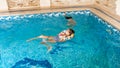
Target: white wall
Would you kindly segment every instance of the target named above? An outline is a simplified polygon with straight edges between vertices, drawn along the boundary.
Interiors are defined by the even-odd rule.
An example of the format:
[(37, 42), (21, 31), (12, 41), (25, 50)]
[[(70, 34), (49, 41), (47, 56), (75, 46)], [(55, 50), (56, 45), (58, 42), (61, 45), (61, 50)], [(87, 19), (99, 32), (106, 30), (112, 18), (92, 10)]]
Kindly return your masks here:
[(51, 5), (50, 0), (40, 0), (40, 7), (43, 8), (50, 8), (50, 3)]
[(7, 1), (5, 0), (0, 0), (0, 11), (7, 11), (8, 9)]
[(66, 7), (75, 6), (88, 5), (94, 4), (94, 1), (96, 0), (51, 0), (52, 2), (51, 6), (54, 7)]
[[(75, 6), (79, 5), (78, 6), (81, 4), (83, 4), (87, 5), (88, 3), (92, 4), (96, 2), (94, 1), (98, 1), (101, 5), (101, 6), (106, 5), (108, 6), (105, 6), (113, 10), (114, 12), (115, 10), (114, 14), (116, 12), (117, 15), (120, 15), (120, 0), (108, 0), (110, 1), (107, 0), (40, 0), (40, 7), (43, 8), (49, 8), (52, 6), (50, 5), (57, 6), (59, 7), (60, 5), (64, 6), (62, 5), (68, 6), (72, 6), (77, 5)], [(0, 0), (0, 11), (8, 11), (8, 7), (7, 0)], [(50, 2), (52, 1), (52, 3)], [(107, 3), (107, 1), (108, 1), (108, 2)], [(103, 4), (102, 5), (102, 3), (103, 3)], [(114, 6), (115, 6), (115, 7), (114, 8)]]
[(116, 3), (116, 14), (119, 15), (120, 15), (120, 0), (117, 0)]

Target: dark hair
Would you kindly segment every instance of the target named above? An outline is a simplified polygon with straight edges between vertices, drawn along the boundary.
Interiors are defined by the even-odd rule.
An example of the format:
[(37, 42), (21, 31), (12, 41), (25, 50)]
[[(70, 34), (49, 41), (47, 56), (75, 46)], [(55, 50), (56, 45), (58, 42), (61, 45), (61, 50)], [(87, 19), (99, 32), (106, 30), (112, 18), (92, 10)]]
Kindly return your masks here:
[(65, 16), (65, 19), (72, 19), (72, 17), (70, 16)]
[(71, 31), (71, 34), (76, 32), (72, 29), (68, 29)]

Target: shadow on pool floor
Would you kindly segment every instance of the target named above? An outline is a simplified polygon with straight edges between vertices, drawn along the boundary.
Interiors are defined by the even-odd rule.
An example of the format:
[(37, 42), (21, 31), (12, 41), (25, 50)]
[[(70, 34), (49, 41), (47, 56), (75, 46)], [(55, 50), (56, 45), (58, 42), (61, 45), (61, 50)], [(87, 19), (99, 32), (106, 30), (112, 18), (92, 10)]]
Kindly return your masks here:
[(16, 62), (14, 66), (11, 67), (14, 68), (27, 68), (36, 67), (36, 68), (40, 67), (41, 68), (41, 67), (46, 68), (52, 68), (52, 64), (47, 60), (39, 60), (41, 61), (31, 59), (29, 58), (24, 58), (24, 59), (17, 62)]

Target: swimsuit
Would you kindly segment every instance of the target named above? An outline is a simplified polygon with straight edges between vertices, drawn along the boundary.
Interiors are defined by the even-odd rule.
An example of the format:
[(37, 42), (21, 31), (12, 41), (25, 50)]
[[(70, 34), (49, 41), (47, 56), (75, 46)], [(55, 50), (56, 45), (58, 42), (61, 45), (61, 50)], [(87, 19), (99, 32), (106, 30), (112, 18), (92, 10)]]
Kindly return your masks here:
[[(60, 42), (62, 36), (64, 36), (64, 34), (60, 34), (56, 36), (55, 35), (54, 39), (56, 42)], [(64, 33), (67, 31), (64, 31), (66, 30), (62, 31)], [(65, 40), (65, 39), (64, 38), (64, 40)]]
[(53, 38), (56, 42), (60, 42), (62, 39), (64, 41), (69, 40), (73, 37), (69, 36), (65, 36), (65, 34), (63, 34), (67, 31), (65, 30), (63, 31), (59, 34)]
[(57, 36), (54, 37), (54, 39), (56, 42), (60, 42), (62, 38), (65, 42), (66, 40), (70, 40), (72, 37), (69, 36), (61, 38), (58, 34)]
[(54, 39), (56, 42), (60, 42), (60, 39), (58, 35), (54, 37)]

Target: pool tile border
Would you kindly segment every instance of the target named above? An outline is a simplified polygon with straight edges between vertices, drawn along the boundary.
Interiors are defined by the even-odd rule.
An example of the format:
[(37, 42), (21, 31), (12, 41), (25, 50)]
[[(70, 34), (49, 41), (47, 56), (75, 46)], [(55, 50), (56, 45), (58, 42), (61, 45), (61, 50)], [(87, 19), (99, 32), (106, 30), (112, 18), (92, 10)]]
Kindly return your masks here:
[(87, 10), (89, 10), (101, 18), (106, 21), (113, 26), (119, 30), (120, 30), (120, 22), (119, 17), (115, 16), (117, 15), (109, 14), (108, 16), (107, 10), (105, 13), (105, 10), (96, 8), (92, 6), (87, 7), (89, 6), (82, 6), (80, 7), (69, 8), (65, 7), (67, 8), (52, 9), (36, 10), (34, 11), (35, 10), (27, 11), (19, 11), (15, 12), (17, 11), (13, 12), (10, 12), (0, 13), (0, 16), (11, 16), (18, 15), (31, 14), (36, 14), (45, 13), (56, 12), (60, 12), (73, 11)]

